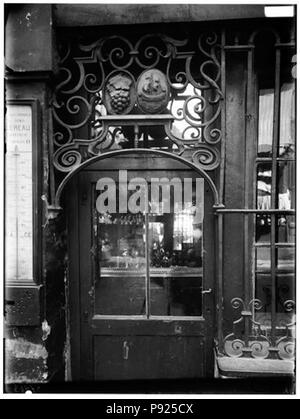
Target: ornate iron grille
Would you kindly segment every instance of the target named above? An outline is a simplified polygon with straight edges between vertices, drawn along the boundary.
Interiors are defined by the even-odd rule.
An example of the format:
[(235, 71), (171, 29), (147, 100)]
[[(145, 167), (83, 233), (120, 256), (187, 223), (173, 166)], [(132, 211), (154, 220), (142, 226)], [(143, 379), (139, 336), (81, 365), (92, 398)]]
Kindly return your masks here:
[(197, 36), (178, 40), (164, 34), (146, 34), (136, 39), (130, 39), (120, 35), (105, 36), (88, 43), (67, 41), (60, 44), (60, 61), (59, 78), (52, 103), (53, 123), (53, 162), (55, 169), (55, 182), (57, 187), (65, 176), (90, 158), (108, 151), (129, 148), (154, 148), (168, 151), (184, 157), (205, 171), (215, 170), (220, 165), (220, 154), (219, 145), (222, 139), (221, 122), (221, 113), (223, 94), (221, 90), (221, 36), (217, 33), (198, 33)]

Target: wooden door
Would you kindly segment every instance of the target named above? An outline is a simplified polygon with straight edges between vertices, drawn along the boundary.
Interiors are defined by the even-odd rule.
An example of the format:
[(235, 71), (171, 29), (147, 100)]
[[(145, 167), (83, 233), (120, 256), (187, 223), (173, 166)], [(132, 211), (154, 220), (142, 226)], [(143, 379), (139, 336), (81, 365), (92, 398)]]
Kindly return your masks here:
[[(199, 181), (200, 176), (179, 164), (180, 169), (164, 159), (156, 160), (154, 168), (147, 158), (136, 160), (124, 158), (82, 171), (74, 181), (68, 195), (69, 207), (70, 266), (72, 357), (73, 378), (80, 380), (114, 380), (185, 379), (209, 376), (213, 374), (213, 362), (214, 252), (212, 198), (209, 190), (203, 179)], [(121, 167), (135, 167), (126, 172), (127, 184), (137, 178), (146, 180), (148, 192), (153, 179), (192, 179), (193, 197), (197, 177), (199, 182), (200, 200), (199, 209), (195, 213), (195, 203), (191, 198), (191, 208), (179, 210), (174, 208), (174, 193), (170, 195), (172, 202), (169, 213), (162, 209), (150, 209), (152, 202), (147, 205), (148, 211), (133, 213), (112, 213), (100, 213), (98, 198), (102, 192), (97, 189), (99, 179), (110, 179), (115, 182), (116, 199), (119, 203), (120, 185), (120, 171)], [(133, 192), (128, 191), (128, 200)], [(110, 195), (115, 191), (111, 188)]]

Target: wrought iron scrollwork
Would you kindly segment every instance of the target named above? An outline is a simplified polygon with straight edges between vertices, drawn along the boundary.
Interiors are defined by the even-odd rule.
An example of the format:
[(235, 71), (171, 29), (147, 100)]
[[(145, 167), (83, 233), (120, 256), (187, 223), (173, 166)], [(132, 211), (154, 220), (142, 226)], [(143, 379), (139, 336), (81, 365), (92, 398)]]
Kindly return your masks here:
[[(293, 314), (295, 310), (295, 302), (291, 300), (284, 302), (284, 310), (287, 315), (285, 324), (277, 323), (276, 328), (277, 336), (276, 340), (272, 342), (270, 335), (270, 325), (266, 326), (262, 321), (257, 321), (256, 313), (262, 310), (264, 306), (260, 300), (254, 299), (247, 304), (240, 298), (234, 298), (231, 302), (232, 309), (240, 311), (241, 315), (238, 319), (233, 322), (233, 331), (225, 337), (223, 344), (225, 356), (234, 357), (248, 357), (265, 359), (269, 358), (287, 360), (293, 360), (295, 356), (295, 338), (294, 334), (295, 328), (295, 322)], [(273, 319), (274, 323), (277, 320)]]
[[(168, 148), (169, 152), (181, 154), (186, 150), (191, 150), (187, 155), (194, 164), (207, 171), (216, 169), (220, 163), (219, 144), (222, 138), (220, 118), (223, 96), (221, 89), (220, 37), (218, 33), (198, 34), (198, 39), (174, 39), (164, 34), (148, 34), (134, 40), (117, 35), (103, 37), (89, 43), (63, 42), (60, 48), (61, 58), (57, 83), (52, 102), (53, 128), (53, 163), (56, 170), (62, 174), (70, 172), (92, 156), (120, 147), (133, 147), (138, 144), (141, 125), (145, 127), (145, 120), (141, 124), (137, 116), (156, 113), (169, 116), (159, 124), (164, 130), (164, 138), (175, 146)], [(163, 94), (157, 88), (157, 96), (153, 95), (153, 100), (159, 100), (161, 95), (166, 105), (145, 106), (136, 99), (134, 89), (139, 90), (136, 85), (142, 74), (149, 74), (161, 77), (162, 89)], [(126, 136), (122, 118), (126, 113), (128, 117), (125, 125), (134, 127), (135, 139), (132, 143)], [(112, 100), (116, 103), (111, 107), (108, 89), (121, 89), (122, 79), (125, 91)], [(109, 120), (108, 115), (120, 116), (119, 126), (115, 120)], [(116, 141), (123, 131), (123, 142)], [(153, 119), (149, 118), (149, 125), (154, 125)]]
[(193, 162), (204, 170), (213, 170), (217, 168), (219, 164), (220, 160), (220, 155), (219, 150), (208, 145), (202, 145), (201, 148), (200, 148), (193, 153), (192, 158)]

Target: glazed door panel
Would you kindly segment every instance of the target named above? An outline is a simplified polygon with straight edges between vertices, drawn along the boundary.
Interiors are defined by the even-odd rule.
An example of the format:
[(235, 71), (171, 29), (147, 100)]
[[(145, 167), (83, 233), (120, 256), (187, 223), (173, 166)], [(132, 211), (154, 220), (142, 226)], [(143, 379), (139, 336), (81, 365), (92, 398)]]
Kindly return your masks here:
[[(164, 213), (161, 208), (135, 213), (100, 213), (99, 197), (101, 193), (97, 188), (99, 179), (108, 178), (115, 180), (117, 196), (121, 189), (118, 170), (104, 171), (83, 171), (73, 183), (72, 212), (77, 214), (77, 221), (78, 240), (77, 245), (71, 244), (73, 257), (77, 254), (78, 284), (74, 288), (79, 295), (71, 300), (79, 307), (73, 307), (74, 330), (80, 331), (80, 341), (72, 333), (75, 360), (80, 360), (80, 369), (73, 358), (73, 368), (78, 379), (93, 380), (175, 379), (210, 376), (213, 372), (213, 282), (214, 259), (212, 202), (205, 185), (201, 179), (202, 207), (201, 212), (181, 211), (172, 207), (169, 213)], [(134, 170), (127, 173), (129, 183), (132, 179), (141, 178), (146, 180), (148, 192), (151, 179), (167, 177), (173, 179), (192, 178), (195, 185), (197, 175), (188, 170), (163, 171)], [(71, 270), (76, 277), (76, 269)], [(76, 328), (76, 321), (81, 325)]]

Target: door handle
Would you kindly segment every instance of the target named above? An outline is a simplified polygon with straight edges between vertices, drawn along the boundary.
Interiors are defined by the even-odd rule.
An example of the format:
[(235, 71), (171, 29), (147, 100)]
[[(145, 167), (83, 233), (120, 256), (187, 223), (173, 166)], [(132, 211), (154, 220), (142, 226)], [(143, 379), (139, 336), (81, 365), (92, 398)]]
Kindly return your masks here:
[(210, 288), (206, 290), (202, 290), (202, 295), (211, 294), (212, 293), (212, 289)]
[(127, 341), (124, 341), (123, 344), (123, 358), (124, 360), (128, 360), (129, 352), (129, 347)]

